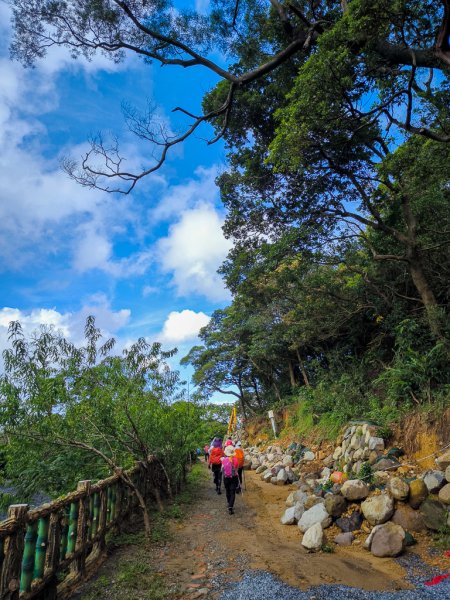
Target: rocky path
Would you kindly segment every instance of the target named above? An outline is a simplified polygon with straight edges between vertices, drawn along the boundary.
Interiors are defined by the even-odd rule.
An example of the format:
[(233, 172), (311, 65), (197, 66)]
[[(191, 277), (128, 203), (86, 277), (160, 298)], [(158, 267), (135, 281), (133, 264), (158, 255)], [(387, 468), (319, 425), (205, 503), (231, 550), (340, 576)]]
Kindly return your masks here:
[[(268, 572), (287, 584), (304, 590), (310, 587), (325, 584), (337, 584), (356, 587), (366, 590), (400, 590), (412, 587), (405, 581), (405, 571), (392, 559), (376, 559), (368, 553), (356, 548), (340, 549), (333, 553), (308, 554), (300, 545), (300, 534), (297, 527), (288, 527), (281, 525), (280, 520), (288, 488), (266, 485), (251, 471), (246, 473), (246, 489), (242, 496), (237, 497), (235, 515), (227, 515), (225, 495), (217, 496), (209, 479), (202, 481), (197, 501), (193, 507), (189, 518), (179, 525), (173, 541), (165, 546), (157, 560), (168, 582), (179, 587), (178, 597), (192, 599), (206, 595), (210, 598), (219, 598), (225, 589), (255, 572)], [(275, 597), (259, 588), (256, 598), (267, 599)]]
[[(151, 568), (164, 582), (165, 593), (160, 595), (145, 594), (132, 597), (151, 600), (164, 597), (193, 600), (201, 598), (228, 600), (271, 600), (275, 598), (299, 600), (352, 599), (414, 599), (429, 598), (450, 599), (450, 579), (435, 587), (423, 587), (422, 582), (435, 575), (411, 550), (399, 560), (376, 558), (359, 547), (337, 548), (334, 552), (309, 554), (301, 547), (299, 528), (282, 526), (280, 520), (289, 486), (280, 487), (266, 484), (253, 472), (246, 472), (246, 489), (243, 495), (237, 497), (234, 516), (227, 513), (225, 494), (218, 496), (208, 476), (200, 481), (196, 502), (190, 507), (188, 518), (172, 524), (171, 539), (149, 553)], [(104, 597), (122, 599), (131, 597), (109, 593)], [(102, 598), (101, 594), (88, 595), (82, 598)]]

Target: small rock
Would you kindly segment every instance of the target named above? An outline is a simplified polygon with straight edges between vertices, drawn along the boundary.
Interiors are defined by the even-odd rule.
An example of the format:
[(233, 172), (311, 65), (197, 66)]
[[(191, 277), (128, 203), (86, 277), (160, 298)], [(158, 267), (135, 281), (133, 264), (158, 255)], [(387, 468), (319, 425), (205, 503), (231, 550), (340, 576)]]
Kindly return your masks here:
[(394, 499), (401, 500), (405, 500), (409, 494), (409, 486), (407, 482), (402, 479), (398, 477), (392, 477), (389, 481), (387, 487), (389, 492)]
[(370, 451), (376, 450), (379, 451), (383, 451), (385, 447), (384, 439), (379, 437), (370, 437), (368, 441), (368, 447)]
[(266, 471), (266, 466), (264, 465), (260, 465), (255, 471), (256, 474), (260, 474)]
[(368, 461), (370, 465), (374, 465), (377, 460), (378, 460), (379, 456), (380, 455), (378, 451), (370, 451), (368, 458)]
[(443, 470), (447, 470), (447, 469), (450, 465), (450, 450), (449, 450), (437, 458), (436, 459), (435, 461), (439, 468)]
[(302, 541), (302, 545), (309, 550), (316, 551), (320, 549), (322, 545), (324, 536), (322, 527), (320, 523), (316, 523), (307, 529), (304, 534)]
[(417, 509), (428, 496), (428, 489), (422, 479), (417, 479), (409, 482), (410, 492), (409, 499), (409, 503), (412, 508)]
[(402, 553), (405, 547), (405, 532), (402, 527), (391, 522), (386, 523), (375, 526), (365, 544), (365, 547), (368, 547), (374, 556), (381, 557), (392, 557), (397, 556)]
[(345, 511), (347, 507), (347, 503), (343, 496), (339, 495), (330, 495), (325, 498), (324, 505), (328, 513), (333, 517), (340, 517)]
[(343, 447), (339, 446), (335, 448), (333, 455), (333, 460), (337, 460), (342, 456), (343, 452), (342, 448)]
[(282, 461), (282, 464), (285, 466), (291, 466), (294, 464), (294, 460), (293, 460), (292, 456), (285, 456)]
[(317, 504), (322, 503), (323, 505), (324, 501), (325, 500), (321, 497), (314, 495), (310, 495), (304, 503), (304, 506), (305, 510), (308, 510)]
[(342, 495), (348, 500), (352, 501), (365, 499), (369, 493), (369, 489), (366, 483), (360, 480), (347, 480), (343, 485), (341, 489)]
[(445, 483), (444, 473), (442, 471), (438, 471), (434, 470), (435, 471), (429, 471), (424, 474), (423, 479), (424, 482), (427, 487), (429, 492), (433, 494), (438, 492)]
[(450, 483), (450, 466), (449, 466), (447, 467), (446, 468), (445, 473), (445, 477), (446, 481)]
[(425, 523), (420, 511), (416, 510), (405, 504), (400, 504), (399, 502), (391, 520), (395, 523), (403, 527), (404, 531), (421, 532), (426, 529)]
[(386, 485), (388, 482), (390, 478), (390, 474), (386, 471), (375, 471), (373, 475), (373, 481), (375, 485)]
[(353, 543), (354, 537), (353, 533), (349, 532), (344, 533), (344, 532), (339, 534), (334, 538), (334, 542), (338, 545), (343, 546), (349, 546)]
[(439, 496), (438, 494), (439, 499), (442, 503), (446, 505), (450, 505), (450, 483), (447, 483), (439, 492)]
[(282, 469), (278, 472), (277, 477), (277, 485), (285, 485), (288, 479), (288, 475), (285, 469)]
[(364, 515), (364, 516), (371, 525), (376, 525), (384, 523), (390, 519), (394, 512), (394, 503), (393, 498), (386, 494), (381, 494), (381, 495), (369, 497), (361, 504), (361, 509)]
[(318, 523), (324, 528), (328, 527), (331, 523), (331, 518), (325, 508), (323, 504), (320, 503), (305, 511), (301, 517), (298, 523), (298, 527), (302, 532), (306, 532), (309, 528)]
[(273, 476), (271, 471), (269, 468), (262, 476), (262, 480), (267, 483), (271, 483), (271, 480)]
[(303, 459), (308, 462), (311, 461), (315, 460), (315, 456), (314, 452), (310, 451), (306, 451), (303, 456)]
[(287, 508), (280, 520), (283, 525), (291, 525), (295, 523), (296, 522), (295, 517), (295, 506), (292, 507), (288, 508)]
[(363, 516), (360, 511), (356, 510), (348, 517), (341, 517), (336, 520), (336, 525), (344, 532), (348, 532), (355, 531), (360, 529), (363, 522)]
[(327, 467), (325, 467), (321, 472), (321, 478), (326, 480), (330, 478), (331, 473), (331, 469)]
[(440, 530), (445, 524), (447, 519), (447, 511), (443, 505), (439, 501), (428, 498), (420, 505), (420, 512), (422, 515), (426, 526), (429, 529), (436, 531)]
[(373, 466), (373, 470), (376, 471), (395, 471), (400, 465), (400, 464), (397, 460), (383, 457), (379, 460), (376, 461)]

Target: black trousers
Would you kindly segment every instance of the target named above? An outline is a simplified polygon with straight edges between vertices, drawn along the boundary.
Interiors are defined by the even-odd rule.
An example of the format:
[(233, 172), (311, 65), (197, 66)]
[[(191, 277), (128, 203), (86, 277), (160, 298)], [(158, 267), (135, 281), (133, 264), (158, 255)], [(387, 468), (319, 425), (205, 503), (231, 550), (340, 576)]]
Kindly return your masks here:
[(236, 490), (239, 485), (239, 480), (237, 475), (233, 477), (224, 477), (224, 483), (226, 494), (228, 508), (233, 508), (235, 501)]
[(242, 486), (243, 478), (243, 467), (239, 467), (238, 470), (238, 474), (239, 482)]
[(213, 481), (217, 488), (221, 487), (222, 478), (222, 474), (221, 465), (219, 464), (212, 464), (211, 469), (212, 467), (213, 477)]

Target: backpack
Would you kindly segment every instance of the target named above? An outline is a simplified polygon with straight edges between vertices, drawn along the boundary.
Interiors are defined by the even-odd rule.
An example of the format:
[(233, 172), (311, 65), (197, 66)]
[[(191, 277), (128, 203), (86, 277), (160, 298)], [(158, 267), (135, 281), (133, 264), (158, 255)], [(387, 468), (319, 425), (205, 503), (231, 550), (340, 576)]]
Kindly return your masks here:
[(209, 454), (209, 460), (210, 464), (213, 464), (220, 465), (221, 461), (221, 459), (223, 456), (223, 452), (222, 448), (212, 448)]
[(236, 458), (234, 457), (226, 457), (222, 460), (222, 464), (224, 475), (224, 477), (233, 477), (237, 475), (238, 462)]
[(237, 459), (239, 468), (243, 467), (244, 465), (244, 453), (242, 449), (240, 448), (236, 448), (235, 451), (235, 456)]

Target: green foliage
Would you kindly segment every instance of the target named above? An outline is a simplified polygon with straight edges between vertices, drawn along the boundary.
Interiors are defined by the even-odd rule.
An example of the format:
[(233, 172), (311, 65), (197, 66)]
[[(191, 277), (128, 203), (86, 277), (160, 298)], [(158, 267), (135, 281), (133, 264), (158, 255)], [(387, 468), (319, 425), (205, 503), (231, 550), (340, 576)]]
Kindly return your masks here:
[(442, 550), (447, 550), (450, 546), (450, 525), (444, 524), (440, 529), (434, 536), (434, 542), (436, 547)]
[(365, 483), (369, 484), (373, 483), (373, 471), (371, 466), (369, 462), (364, 462), (361, 466), (360, 470), (359, 471), (356, 475), (357, 479), (363, 480)]
[(10, 325), (11, 347), (4, 352), (5, 372), (0, 381), (1, 408), (0, 419), (5, 436), (1, 454), (5, 458), (4, 473), (24, 501), (38, 491), (58, 496), (74, 489), (79, 479), (101, 479), (117, 467), (129, 468), (136, 460), (147, 461), (149, 456), (154, 455), (163, 463), (173, 485), (178, 488), (184, 480), (189, 453), (209, 440), (213, 433), (222, 432), (225, 425), (217, 421), (221, 409), (213, 410), (194, 400), (188, 402), (183, 399), (178, 373), (168, 368), (166, 361), (174, 352), (163, 352), (159, 344), (149, 344), (143, 338), (122, 352), (122, 356), (111, 354), (115, 340), (103, 341), (93, 319), (89, 317), (86, 323), (86, 344), (78, 348), (69, 343), (60, 333), (50, 328), (43, 328), (27, 340), (18, 322)]

